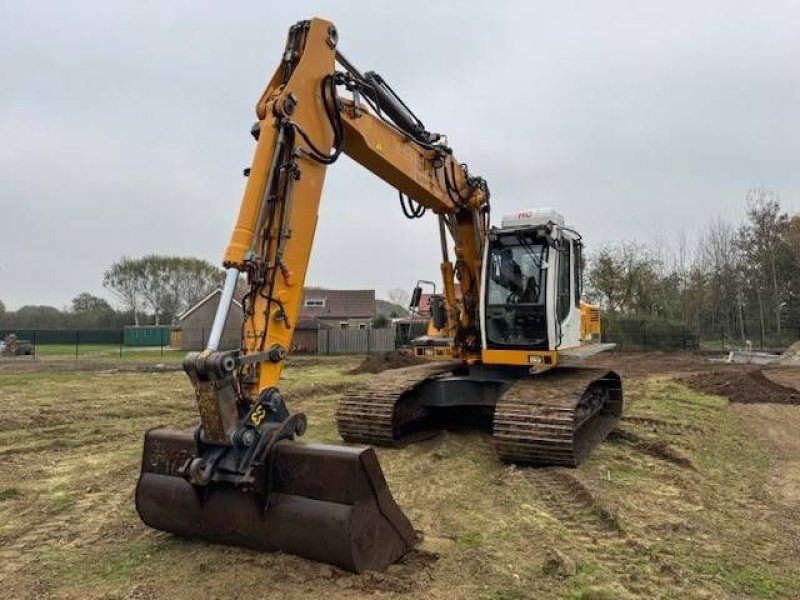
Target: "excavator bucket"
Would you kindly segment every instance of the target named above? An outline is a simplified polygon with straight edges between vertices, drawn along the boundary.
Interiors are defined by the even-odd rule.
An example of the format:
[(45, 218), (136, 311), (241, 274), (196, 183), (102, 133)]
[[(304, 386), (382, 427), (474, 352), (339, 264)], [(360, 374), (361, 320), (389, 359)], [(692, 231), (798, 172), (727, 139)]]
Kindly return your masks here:
[(382, 570), (400, 558), (415, 544), (415, 534), (409, 521), (393, 500), (373, 448), (307, 444), (284, 440), (276, 443), (264, 465), (256, 472), (252, 488), (247, 490), (224, 482), (213, 482), (205, 486), (192, 485), (181, 473), (181, 467), (197, 453), (193, 435), (161, 428), (146, 432), (141, 473), (136, 489), (136, 506), (141, 519), (150, 527), (184, 536), (201, 538), (214, 542), (268, 551), (280, 551), (335, 565), (351, 571)]

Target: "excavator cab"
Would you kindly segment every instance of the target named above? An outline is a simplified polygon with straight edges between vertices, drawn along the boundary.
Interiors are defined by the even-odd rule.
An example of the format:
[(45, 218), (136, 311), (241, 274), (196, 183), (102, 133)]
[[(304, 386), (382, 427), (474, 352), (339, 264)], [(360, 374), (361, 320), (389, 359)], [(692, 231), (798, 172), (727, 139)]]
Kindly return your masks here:
[(564, 217), (553, 208), (525, 210), (504, 216), (499, 227), (491, 227), (485, 248), (481, 303), (482, 361), (493, 364), (531, 366), (540, 372), (556, 367), (580, 352), (583, 357), (608, 349), (611, 345), (591, 344), (599, 339), (599, 308), (582, 302), (582, 240), (579, 234), (565, 223)]
[(489, 243), (487, 267), (489, 274), (487, 281), (485, 305), (485, 325), (487, 348), (546, 349), (548, 340), (546, 300), (549, 246), (544, 238), (538, 237), (534, 229), (495, 236)]

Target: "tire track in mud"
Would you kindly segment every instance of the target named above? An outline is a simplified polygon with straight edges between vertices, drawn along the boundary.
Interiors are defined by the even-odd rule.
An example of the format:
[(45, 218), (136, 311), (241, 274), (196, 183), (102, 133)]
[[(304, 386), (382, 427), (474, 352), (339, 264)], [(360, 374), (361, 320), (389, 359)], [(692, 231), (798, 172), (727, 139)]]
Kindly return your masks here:
[(133, 502), (131, 482), (127, 475), (130, 468), (126, 467), (124, 471), (117, 474), (114, 484), (99, 490), (85, 492), (75, 503), (61, 511), (53, 512), (41, 511), (38, 515), (40, 521), (12, 535), (13, 537), (0, 546), (0, 578), (19, 571), (35, 562), (47, 551), (56, 549), (61, 551), (90, 546), (104, 538), (108, 527), (120, 513), (125, 505)]
[(638, 597), (657, 597), (660, 590), (680, 590), (689, 577), (681, 568), (664, 557), (657, 555), (643, 543), (635, 539), (625, 531), (616, 516), (598, 501), (587, 487), (566, 470), (558, 468), (544, 468), (529, 471), (528, 476), (535, 482), (541, 507), (562, 525), (577, 542), (579, 551), (586, 558), (597, 562), (602, 570), (609, 572), (626, 590)]

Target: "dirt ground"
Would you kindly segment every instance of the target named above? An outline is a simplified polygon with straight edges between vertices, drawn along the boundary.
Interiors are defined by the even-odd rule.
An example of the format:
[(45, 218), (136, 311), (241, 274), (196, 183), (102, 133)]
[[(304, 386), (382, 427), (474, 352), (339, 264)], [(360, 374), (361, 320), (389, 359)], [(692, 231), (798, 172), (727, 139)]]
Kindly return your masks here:
[(365, 357), (357, 367), (348, 373), (355, 374), (369, 373), (373, 374), (382, 372), (388, 369), (394, 369), (425, 363), (425, 359), (416, 357), (411, 351), (402, 350), (400, 351), (392, 351), (374, 354)]
[(786, 385), (774, 381), (762, 370), (754, 369), (743, 371), (733, 371), (731, 369), (694, 374), (686, 377), (681, 380), (693, 389), (705, 393), (725, 396), (733, 403), (758, 404), (768, 403), (775, 404), (800, 404), (800, 392), (792, 386), (792, 369), (782, 369), (778, 377), (784, 380), (789, 377)]
[[(800, 435), (800, 405), (730, 402), (722, 395), (741, 387), (737, 378), (747, 376), (748, 383), (800, 390), (800, 367), (768, 369), (762, 382), (753, 367), (713, 365), (700, 355), (612, 353), (595, 358), (593, 364), (616, 369), (624, 378), (626, 409), (614, 434), (579, 469), (535, 469), (504, 465), (493, 456), (488, 431), (450, 430), (432, 439), (400, 449), (377, 449), (393, 494), (423, 539), (418, 547), (384, 573), (353, 574), (291, 556), (217, 546), (150, 530), (137, 519), (132, 498), (144, 430), (163, 424), (189, 429), (196, 419), (191, 389), (182, 372), (130, 370), (106, 364), (99, 370), (0, 369), (0, 598), (244, 598), (479, 598), (489, 600), (525, 598), (800, 598)], [(308, 359), (291, 361), (281, 386), (294, 410), (305, 411), (310, 420), (306, 440), (339, 444), (332, 415), (345, 387), (370, 375), (351, 374), (361, 364), (358, 358)], [(700, 392), (692, 382), (722, 380), (734, 383)]]

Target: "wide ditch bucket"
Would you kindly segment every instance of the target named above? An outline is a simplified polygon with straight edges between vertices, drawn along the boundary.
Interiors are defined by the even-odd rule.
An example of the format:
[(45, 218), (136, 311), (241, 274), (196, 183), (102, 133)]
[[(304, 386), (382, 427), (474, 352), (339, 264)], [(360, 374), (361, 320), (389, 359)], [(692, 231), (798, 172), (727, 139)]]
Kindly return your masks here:
[(214, 542), (268, 551), (280, 551), (331, 564), (351, 571), (382, 570), (400, 558), (414, 545), (415, 537), (412, 526), (391, 495), (373, 448), (309, 444), (281, 441), (274, 446), (267, 462), (257, 474), (254, 488), (248, 492), (225, 482), (212, 482), (205, 486), (193, 486), (178, 471), (196, 452), (195, 440), (191, 435), (167, 429), (155, 429), (146, 432), (141, 474), (136, 489), (136, 506), (141, 519), (150, 527), (184, 536), (201, 538)]

